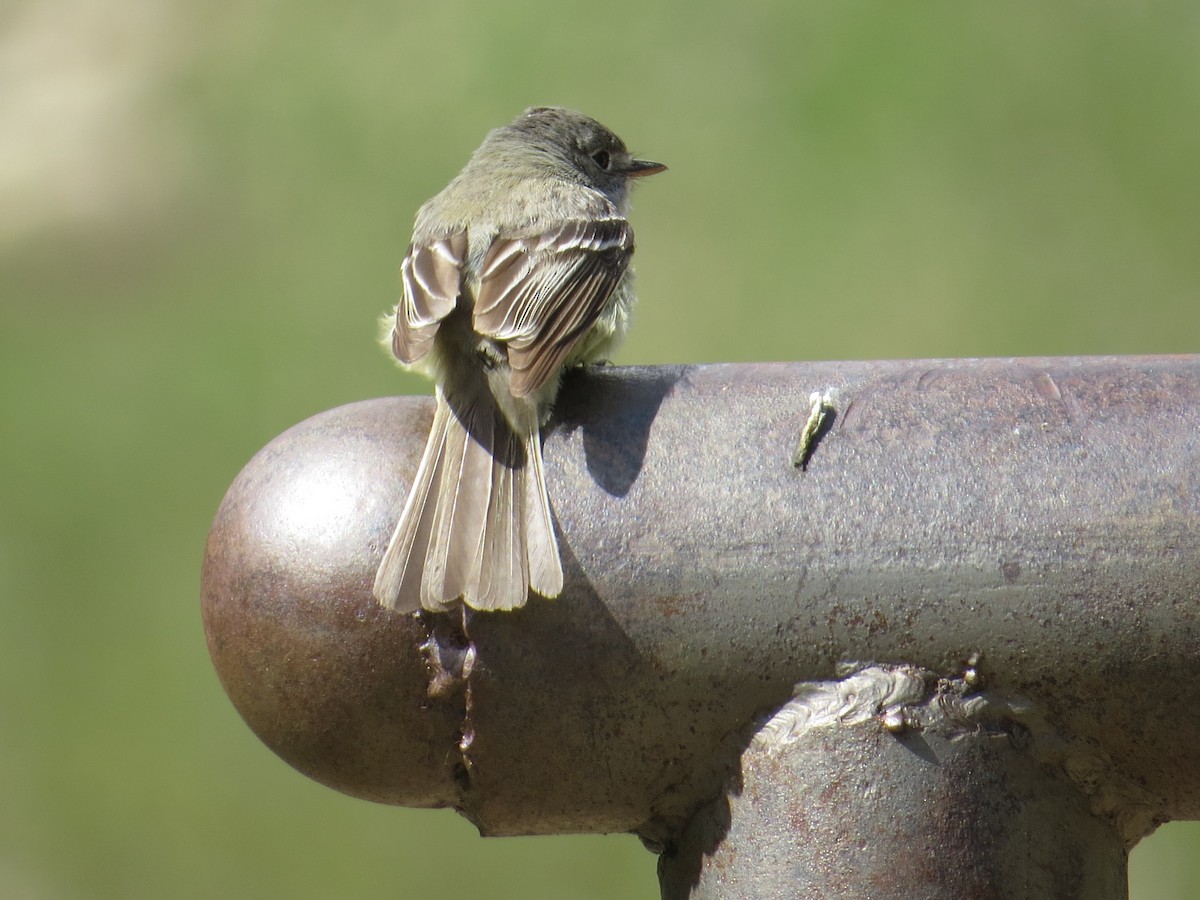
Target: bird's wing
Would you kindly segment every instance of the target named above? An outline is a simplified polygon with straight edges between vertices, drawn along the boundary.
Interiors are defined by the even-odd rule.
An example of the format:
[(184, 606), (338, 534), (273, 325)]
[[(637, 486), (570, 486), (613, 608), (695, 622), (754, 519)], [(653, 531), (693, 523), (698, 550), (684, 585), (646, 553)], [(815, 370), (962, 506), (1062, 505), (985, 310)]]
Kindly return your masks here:
[(392, 344), (394, 354), (403, 363), (410, 364), (422, 358), (428, 351), (439, 324), (454, 309), (461, 290), (462, 270), (468, 245), (466, 232), (459, 232), (429, 242), (411, 245), (401, 265), (402, 295), (396, 307)]
[(634, 247), (633, 231), (623, 218), (569, 221), (535, 234), (498, 236), (487, 252), (480, 272), (480, 283), (472, 319), (476, 332), (505, 343), (512, 372), (510, 388), (514, 396), (523, 397), (537, 390), (552, 377), (577, 341), (594, 324), (627, 269)]

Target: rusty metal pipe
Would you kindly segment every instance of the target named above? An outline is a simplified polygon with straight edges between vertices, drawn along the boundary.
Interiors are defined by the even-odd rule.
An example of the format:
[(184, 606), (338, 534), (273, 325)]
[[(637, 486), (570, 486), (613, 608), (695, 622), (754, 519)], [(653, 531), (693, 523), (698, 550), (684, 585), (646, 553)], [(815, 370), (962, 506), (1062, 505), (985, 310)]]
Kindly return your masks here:
[[(754, 754), (754, 734), (812, 684), (841, 684), (875, 664), (915, 667), (927, 688), (910, 708), (941, 708), (950, 696), (979, 699), (990, 713), (966, 713), (975, 742), (1008, 741), (1030, 767), (1069, 787), (1124, 851), (1162, 820), (1200, 817), (1200, 719), (1200, 570), (1200, 356), (1176, 357), (860, 362), (595, 370), (570, 376), (544, 450), (567, 582), (562, 597), (507, 614), (399, 615), (379, 610), (370, 595), (373, 573), (420, 456), (433, 405), (427, 399), (393, 398), (354, 404), (312, 418), (275, 439), (239, 474), (216, 515), (205, 558), (203, 608), (210, 650), (225, 689), (252, 729), (291, 765), (338, 790), (381, 802), (458, 808), (488, 834), (631, 830), (674, 853), (713, 854), (685, 836), (716, 798), (728, 796)], [(855, 741), (873, 727), (880, 742), (939, 725), (877, 714), (853, 726), (831, 723), (826, 739)], [(829, 391), (831, 410), (802, 469), (792, 465), (813, 392)], [(666, 861), (663, 890), (701, 889), (696, 867)]]

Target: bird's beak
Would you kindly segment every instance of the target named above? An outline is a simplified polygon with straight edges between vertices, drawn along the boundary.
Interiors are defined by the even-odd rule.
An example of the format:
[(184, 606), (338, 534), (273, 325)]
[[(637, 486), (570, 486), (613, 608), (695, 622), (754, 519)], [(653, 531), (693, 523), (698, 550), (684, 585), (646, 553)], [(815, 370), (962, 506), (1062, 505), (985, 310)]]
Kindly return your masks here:
[(667, 167), (666, 165), (656, 162), (633, 158), (629, 160), (626, 176), (630, 178), (638, 178), (651, 175), (665, 171)]

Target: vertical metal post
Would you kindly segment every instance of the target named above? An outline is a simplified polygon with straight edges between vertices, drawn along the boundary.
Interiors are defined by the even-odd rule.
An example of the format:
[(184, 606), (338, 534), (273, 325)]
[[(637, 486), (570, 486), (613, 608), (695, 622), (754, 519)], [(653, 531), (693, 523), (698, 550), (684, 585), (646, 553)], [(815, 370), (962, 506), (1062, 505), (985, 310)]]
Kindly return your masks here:
[(1037, 756), (1029, 730), (1008, 716), (1008, 707), (927, 673), (873, 668), (839, 682), (807, 686), (754, 737), (724, 795), (698, 812), (658, 866), (664, 900), (744, 900), (767, 897), (892, 900), (961, 900), (967, 898), (1018, 900), (1120, 900), (1127, 896), (1125, 842), (1111, 824), (1095, 816), (1083, 793), (1052, 773)]

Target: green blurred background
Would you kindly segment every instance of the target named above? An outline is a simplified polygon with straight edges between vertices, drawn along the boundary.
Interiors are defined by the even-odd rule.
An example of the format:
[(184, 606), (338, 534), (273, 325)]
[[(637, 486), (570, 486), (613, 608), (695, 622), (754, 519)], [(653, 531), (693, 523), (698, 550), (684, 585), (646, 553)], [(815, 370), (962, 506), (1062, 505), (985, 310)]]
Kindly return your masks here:
[[(340, 796), (294, 773), (254, 739), (225, 698), (208, 663), (198, 612), (198, 577), (206, 529), (226, 487), (252, 453), (283, 429), (322, 409), (371, 396), (430, 389), (396, 370), (376, 345), (376, 318), (394, 299), (414, 209), (453, 175), (486, 132), (531, 104), (568, 104), (594, 115), (672, 171), (640, 186), (634, 213), (642, 306), (619, 362), (1195, 352), (1200, 334), (1200, 7), (1193, 2), (935, 3), (833, 2), (473, 3), (12, 0), (0, 12), (0, 898), (415, 897), (442, 891), (481, 898), (656, 898), (654, 859), (630, 836), (482, 840), (453, 813), (384, 808)], [(1190, 898), (1200, 895), (1199, 828), (1175, 823), (1145, 842), (1132, 856), (1133, 898)]]

